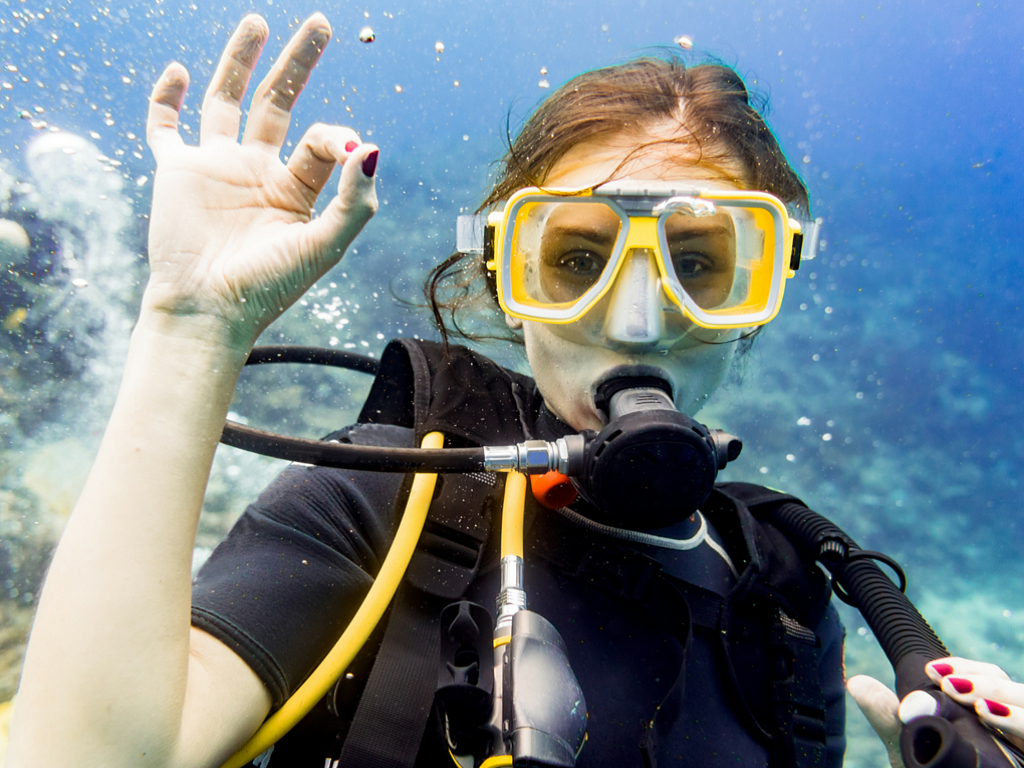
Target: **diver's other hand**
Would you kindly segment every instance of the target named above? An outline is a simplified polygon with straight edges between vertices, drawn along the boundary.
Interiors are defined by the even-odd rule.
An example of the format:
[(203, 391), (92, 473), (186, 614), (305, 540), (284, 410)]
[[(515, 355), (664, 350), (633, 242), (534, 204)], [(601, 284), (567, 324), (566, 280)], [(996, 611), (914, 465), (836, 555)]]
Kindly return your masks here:
[(847, 680), (847, 689), (876, 733), (885, 745), (892, 768), (904, 768), (899, 745), (902, 724), (898, 716), (899, 700), (895, 693), (878, 680), (864, 675), (857, 675)]
[(926, 672), (931, 680), (941, 687), (942, 691), (959, 703), (975, 710), (982, 722), (1001, 731), (1019, 748), (1024, 749), (1024, 685), (1012, 681), (999, 666), (957, 657), (950, 657), (931, 662), (926, 667)]
[[(226, 45), (204, 98), (199, 147), (185, 145), (179, 132), (180, 111), (188, 85), (188, 73), (182, 65), (172, 62), (159, 77), (151, 96), (146, 135), (157, 162), (149, 240), (151, 275), (143, 301), (143, 322), (157, 319), (175, 330), (246, 352), (261, 331), (340, 259), (346, 249), (377, 208), (374, 180), (378, 151), (375, 146), (362, 144), (354, 130), (318, 123), (307, 130), (285, 165), (279, 156), (289, 128), (291, 110), (332, 34), (327, 20), (319, 13), (310, 16), (293, 36), (254, 94), (241, 143), (238, 139), (242, 100), (270, 30), (258, 14), (244, 17)], [(313, 219), (315, 202), (337, 163), (343, 166), (338, 192), (321, 215)]]

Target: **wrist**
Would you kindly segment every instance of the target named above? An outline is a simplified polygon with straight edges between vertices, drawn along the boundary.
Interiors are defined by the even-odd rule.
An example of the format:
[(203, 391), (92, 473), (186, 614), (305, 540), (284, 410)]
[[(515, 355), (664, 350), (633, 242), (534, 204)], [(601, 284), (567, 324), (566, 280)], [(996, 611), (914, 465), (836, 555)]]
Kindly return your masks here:
[(214, 364), (227, 370), (234, 369), (236, 373), (244, 365), (253, 344), (249, 334), (233, 328), (222, 319), (203, 314), (175, 315), (148, 309), (144, 305), (132, 333), (132, 346), (153, 346), (169, 355), (182, 356), (190, 360)]

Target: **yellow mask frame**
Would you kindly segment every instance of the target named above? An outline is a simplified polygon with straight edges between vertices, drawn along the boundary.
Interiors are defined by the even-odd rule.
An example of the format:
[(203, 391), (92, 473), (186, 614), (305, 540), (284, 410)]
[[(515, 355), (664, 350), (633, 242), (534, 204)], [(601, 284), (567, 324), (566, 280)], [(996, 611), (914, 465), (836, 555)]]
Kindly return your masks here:
[[(790, 216), (783, 202), (767, 192), (711, 188), (670, 182), (619, 181), (584, 190), (545, 189), (536, 187), (520, 189), (486, 219), (486, 227), (474, 248), (468, 232), (472, 223), (460, 221), (460, 251), (483, 251), (487, 269), (495, 274), (498, 299), (503, 311), (512, 317), (556, 324), (573, 323), (587, 313), (610, 291), (630, 253), (641, 250), (654, 255), (666, 308), (677, 310), (698, 326), (716, 329), (741, 328), (762, 325), (773, 319), (780, 310), (786, 279), (793, 277), (802, 259), (813, 259), (821, 220), (801, 222)], [(567, 204), (602, 205), (602, 216), (612, 212), (619, 220), (618, 233), (600, 273), (580, 294), (559, 302), (528, 288), (530, 269), (521, 252), (529, 250), (517, 242), (532, 214), (542, 206)], [(681, 215), (697, 221), (726, 213), (733, 219), (736, 239), (742, 230), (747, 232), (743, 253), (743, 290), (717, 306), (702, 306), (687, 290), (677, 276), (666, 232), (666, 222)]]

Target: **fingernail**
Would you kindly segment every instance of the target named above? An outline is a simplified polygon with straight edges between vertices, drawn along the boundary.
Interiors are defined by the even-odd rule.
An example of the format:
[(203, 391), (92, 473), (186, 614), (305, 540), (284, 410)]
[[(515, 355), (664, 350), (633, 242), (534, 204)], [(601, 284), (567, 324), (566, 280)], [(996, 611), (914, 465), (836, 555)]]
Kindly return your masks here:
[(935, 671), (940, 677), (946, 677), (954, 672), (952, 665), (945, 663), (937, 663), (931, 665), (931, 669)]
[(967, 694), (972, 692), (974, 688), (972, 683), (968, 680), (961, 678), (948, 677), (947, 680), (957, 693), (963, 694)]
[(349, 153), (355, 150), (359, 145), (356, 141), (351, 140), (345, 144), (345, 151)]
[(362, 165), (362, 171), (366, 177), (371, 178), (374, 176), (376, 170), (379, 154), (379, 150), (374, 150), (364, 158)]
[(1006, 705), (992, 700), (984, 699), (984, 703), (990, 714), (1000, 717), (1008, 717), (1010, 714), (1010, 709)]

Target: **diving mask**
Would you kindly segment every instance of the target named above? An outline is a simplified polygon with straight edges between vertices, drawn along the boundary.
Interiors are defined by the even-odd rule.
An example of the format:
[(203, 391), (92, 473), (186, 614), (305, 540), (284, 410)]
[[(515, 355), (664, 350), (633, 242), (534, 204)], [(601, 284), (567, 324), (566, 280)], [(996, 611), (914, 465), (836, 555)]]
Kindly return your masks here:
[(820, 221), (800, 222), (790, 216), (782, 200), (764, 192), (698, 187), (670, 182), (618, 181), (581, 191), (528, 187), (514, 193), (501, 209), (484, 216), (460, 217), (458, 250), (483, 253), (488, 271), (495, 272), (500, 307), (511, 317), (557, 324), (571, 323), (582, 317), (612, 289), (630, 256), (647, 254), (658, 272), (664, 309), (676, 310), (700, 327), (721, 329), (764, 325), (779, 311), (786, 279), (793, 276), (801, 260), (814, 258)]

